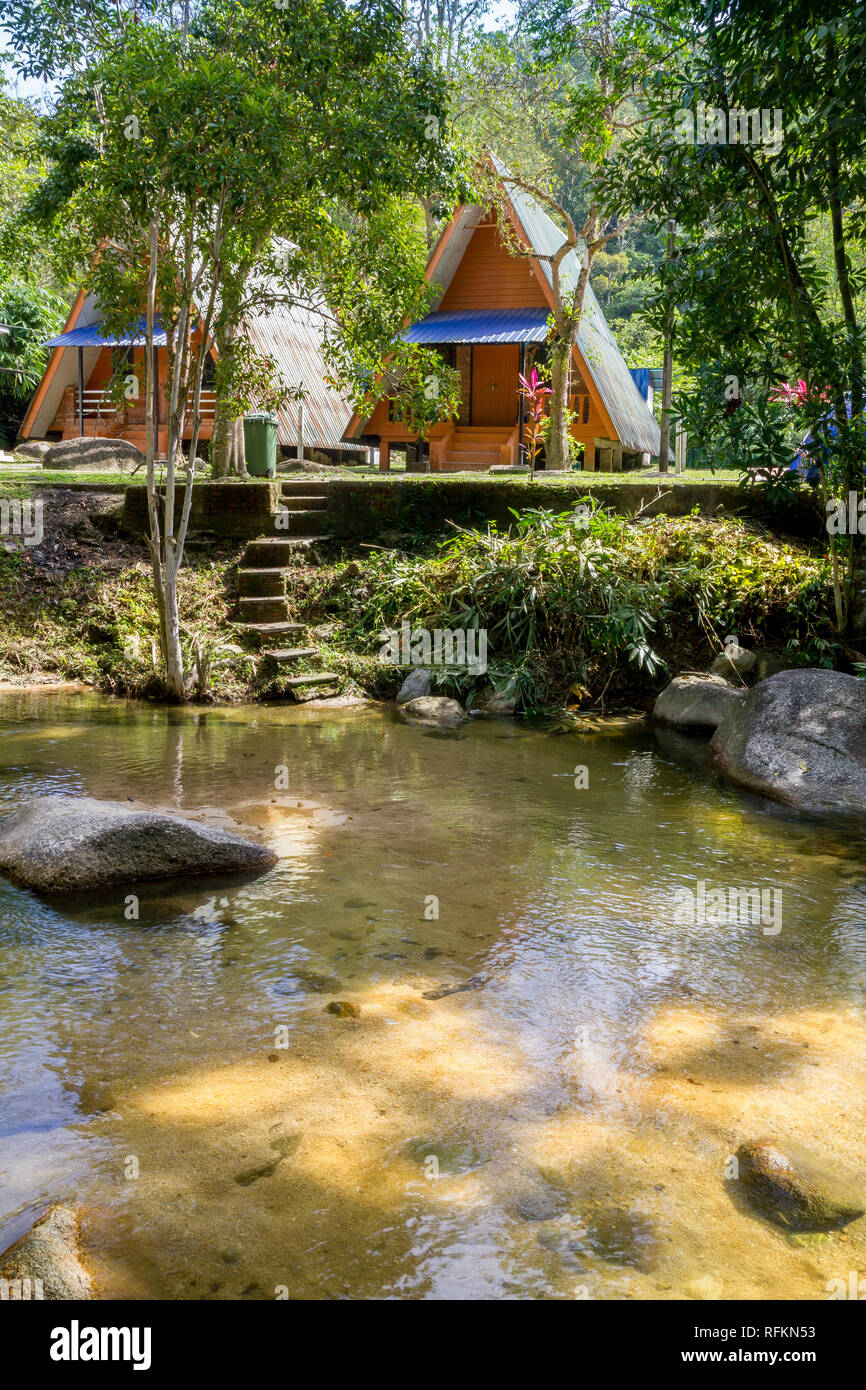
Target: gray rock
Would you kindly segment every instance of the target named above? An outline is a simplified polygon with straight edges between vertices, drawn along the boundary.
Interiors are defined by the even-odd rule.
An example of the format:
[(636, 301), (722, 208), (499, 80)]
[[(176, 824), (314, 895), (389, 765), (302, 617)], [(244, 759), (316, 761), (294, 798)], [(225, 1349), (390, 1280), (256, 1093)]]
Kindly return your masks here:
[(44, 455), (51, 449), (52, 445), (50, 441), (42, 440), (23, 440), (14, 447), (13, 454), (17, 458), (41, 460)]
[(44, 893), (60, 893), (183, 875), (200, 876), (228, 873), (264, 872), (278, 861), (272, 850), (223, 831), (159, 811), (136, 809), (129, 804), (82, 797), (51, 795), (36, 798), (0, 820), (0, 870), (14, 881)]
[(416, 698), (429, 696), (431, 691), (431, 677), (429, 671), (419, 667), (410, 672), (402, 684), (396, 698), (397, 705), (401, 706)]
[(93, 1298), (91, 1280), (80, 1262), (78, 1248), (78, 1218), (71, 1208), (56, 1204), (19, 1240), (0, 1255), (0, 1279), (11, 1284), (10, 1297), (21, 1298), (26, 1289), (25, 1280), (30, 1280), (30, 1299), (36, 1297), (33, 1280), (41, 1282), (41, 1297), (46, 1300), (88, 1300)]
[(810, 811), (866, 811), (866, 681), (856, 677), (822, 669), (800, 669), (779, 673), (754, 686), (721, 722), (711, 741), (716, 767), (735, 783), (786, 804)]
[(517, 702), (516, 697), (491, 689), (483, 690), (474, 703), (472, 708), (483, 715), (500, 717), (507, 716), (512, 716), (515, 712)]
[(752, 672), (756, 662), (756, 656), (754, 652), (741, 646), (729, 651), (724, 651), (715, 658), (710, 667), (710, 673), (719, 675), (735, 684), (741, 684), (744, 678)]
[(790, 1232), (814, 1232), (834, 1230), (864, 1215), (866, 1208), (861, 1200), (846, 1188), (835, 1172), (828, 1172), (819, 1159), (799, 1149), (784, 1153), (770, 1142), (761, 1141), (743, 1144), (738, 1151), (739, 1178), (746, 1198), (759, 1213)]
[(653, 712), (653, 718), (660, 723), (683, 728), (716, 728), (727, 713), (738, 706), (744, 697), (744, 691), (733, 686), (727, 681), (716, 675), (686, 675), (677, 677), (658, 695)]
[(129, 472), (144, 460), (143, 452), (130, 442), (120, 438), (94, 437), (90, 438), (64, 440), (54, 445), (43, 455), (42, 466), (47, 469), (60, 470), (84, 469), (99, 472), (116, 469)]
[(446, 697), (427, 696), (414, 698), (399, 708), (400, 717), (407, 722), (430, 728), (455, 728), (466, 720), (467, 716), (458, 702)]
[(755, 684), (781, 672), (795, 669), (788, 659), (774, 652), (760, 649), (755, 652), (755, 663), (751, 675), (751, 684)]

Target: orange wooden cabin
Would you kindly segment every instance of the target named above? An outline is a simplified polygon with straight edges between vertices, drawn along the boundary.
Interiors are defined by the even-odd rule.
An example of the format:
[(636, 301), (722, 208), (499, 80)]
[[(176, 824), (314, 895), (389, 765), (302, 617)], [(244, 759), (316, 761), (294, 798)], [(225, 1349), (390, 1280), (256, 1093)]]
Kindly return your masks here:
[[(144, 320), (119, 335), (103, 331), (95, 298), (81, 290), (68, 317), (64, 332), (46, 344), (53, 352), (20, 429), (20, 438), (70, 439), (80, 437), (120, 437), (145, 449), (144, 350)], [(167, 363), (166, 337), (161, 322), (156, 321), (154, 339), (154, 413), (158, 424), (157, 453), (165, 453), (168, 438)], [(212, 355), (202, 392), (200, 439), (210, 439), (213, 428), (215, 401), (212, 373), (216, 358)], [(136, 379), (128, 399), (118, 406), (106, 393), (110, 383), (117, 376)], [(192, 420), (184, 437), (191, 438)]]
[[(503, 185), (508, 216), (523, 254), (513, 252), (503, 239), (494, 211), (477, 206), (461, 206), (443, 231), (429, 259), (425, 276), (439, 288), (434, 312), (404, 331), (405, 340), (433, 346), (461, 374), (462, 400), (458, 420), (433, 426), (429, 442), (431, 471), (484, 471), (494, 465), (513, 466), (526, 460), (526, 428), (517, 375), (543, 359), (553, 301), (548, 257), (562, 245), (563, 235), (534, 199), (511, 183), (505, 168), (493, 161)], [(575, 417), (571, 429), (586, 470), (614, 470), (648, 463), (660, 446), (659, 427), (623, 359), (592, 289), (587, 288), (572, 368), (569, 408)], [(415, 445), (418, 440), (391, 401), (382, 396), (367, 419), (355, 413), (343, 438), (379, 447), (381, 470), (389, 470), (391, 450)], [(572, 251), (562, 262), (563, 282), (576, 281), (580, 265)]]
[[(19, 438), (58, 440), (81, 437), (120, 437), (145, 449), (144, 348), (144, 321), (115, 336), (102, 332), (99, 307), (94, 298), (83, 290), (76, 298), (62, 334), (48, 342), (52, 353), (19, 431)], [(308, 449), (323, 451), (328, 458), (358, 457), (359, 446), (343, 443), (342, 437), (352, 412), (347, 398), (330, 385), (322, 351), (322, 318), (308, 306), (288, 304), (251, 316), (246, 327), (255, 350), (275, 361), (286, 386), (303, 392), (303, 444)], [(155, 415), (158, 421), (157, 454), (166, 453), (168, 422), (166, 339), (161, 323), (155, 334)], [(299, 406), (291, 396), (277, 411), (279, 444), (287, 454), (297, 453), (299, 446)], [(201, 400), (201, 442), (212, 438), (216, 400), (213, 383), (214, 351), (206, 368)], [(136, 377), (138, 394), (118, 407), (106, 390), (115, 377)], [(190, 440), (193, 423), (189, 420), (184, 438)]]

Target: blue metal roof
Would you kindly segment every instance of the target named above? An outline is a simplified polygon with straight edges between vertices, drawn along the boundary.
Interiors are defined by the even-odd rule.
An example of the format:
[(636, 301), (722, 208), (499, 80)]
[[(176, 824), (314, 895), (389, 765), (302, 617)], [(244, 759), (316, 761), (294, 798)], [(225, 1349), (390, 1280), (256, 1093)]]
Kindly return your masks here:
[[(142, 316), (134, 328), (121, 335), (104, 334), (100, 322), (77, 328), (48, 340), (43, 345), (49, 347), (83, 347), (144, 346), (146, 318)], [(154, 322), (154, 347), (166, 347), (166, 334), (160, 317), (156, 316)]]
[(408, 328), (401, 336), (405, 341), (422, 344), (467, 343), (495, 343), (510, 344), (528, 342), (542, 342), (547, 338), (549, 313), (546, 308), (530, 307), (494, 310), (451, 311), (433, 313)]

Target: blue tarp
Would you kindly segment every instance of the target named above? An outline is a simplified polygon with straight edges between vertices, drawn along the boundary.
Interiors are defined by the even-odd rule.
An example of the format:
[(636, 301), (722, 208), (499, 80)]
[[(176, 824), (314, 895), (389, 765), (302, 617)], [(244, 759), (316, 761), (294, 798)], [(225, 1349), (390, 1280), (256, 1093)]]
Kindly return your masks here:
[[(83, 327), (77, 327), (69, 332), (56, 336), (42, 345), (49, 347), (83, 347), (144, 346), (146, 318), (142, 316), (138, 323), (121, 335), (103, 334), (101, 323), (97, 322)], [(154, 322), (154, 347), (166, 347), (166, 334), (159, 316), (156, 316)]]
[(514, 308), (510, 309), (437, 312), (410, 326), (401, 336), (407, 342), (422, 344), (467, 343), (495, 343), (508, 344), (545, 341), (548, 335), (549, 310), (545, 308)]

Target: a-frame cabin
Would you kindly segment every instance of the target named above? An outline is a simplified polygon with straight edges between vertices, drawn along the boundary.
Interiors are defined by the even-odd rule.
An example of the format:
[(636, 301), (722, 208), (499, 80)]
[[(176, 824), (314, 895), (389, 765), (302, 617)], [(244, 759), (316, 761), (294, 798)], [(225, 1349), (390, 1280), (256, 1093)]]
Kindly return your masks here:
[[(515, 185), (502, 165), (493, 161), (504, 190), (506, 211), (522, 253), (515, 253), (502, 235), (494, 210), (474, 205), (459, 208), (438, 239), (427, 265), (426, 278), (438, 288), (434, 312), (405, 330), (405, 340), (437, 347), (444, 360), (458, 369), (462, 383), (462, 403), (457, 421), (436, 425), (429, 434), (431, 471), (484, 471), (495, 464), (515, 465), (521, 460), (525, 434), (517, 376), (544, 354), (553, 300), (549, 262), (539, 257), (555, 253), (565, 236), (534, 199)], [(660, 429), (622, 357), (591, 287), (587, 287), (572, 369), (569, 406), (575, 418), (571, 429), (586, 470), (613, 470), (645, 464), (660, 451)], [(389, 469), (391, 448), (411, 448), (418, 440), (384, 396), (367, 418), (354, 414), (343, 438), (379, 447), (381, 470)], [(562, 261), (563, 284), (576, 283), (580, 263), (572, 251)]]
[[(20, 439), (62, 440), (80, 437), (115, 437), (145, 448), (144, 352), (144, 321), (134, 324), (127, 333), (109, 334), (103, 329), (99, 304), (84, 288), (77, 296), (62, 333), (45, 344), (53, 350), (19, 431)], [(330, 458), (341, 458), (347, 449), (355, 457), (359, 447), (343, 443), (342, 437), (352, 412), (347, 398), (330, 384), (322, 352), (322, 318), (314, 310), (299, 304), (278, 305), (252, 314), (246, 328), (257, 352), (274, 360), (287, 387), (303, 390), (303, 442), (306, 449), (320, 451)], [(158, 321), (154, 338), (154, 413), (158, 423), (157, 453), (166, 452), (168, 429), (166, 332)], [(216, 401), (213, 374), (219, 344), (206, 368), (201, 400), (201, 441), (212, 437)], [(279, 444), (289, 453), (296, 453), (299, 445), (298, 404), (291, 400), (277, 411)], [(135, 377), (140, 386), (136, 395), (118, 405), (107, 389), (115, 375)], [(189, 439), (193, 424), (189, 419), (185, 439)]]

